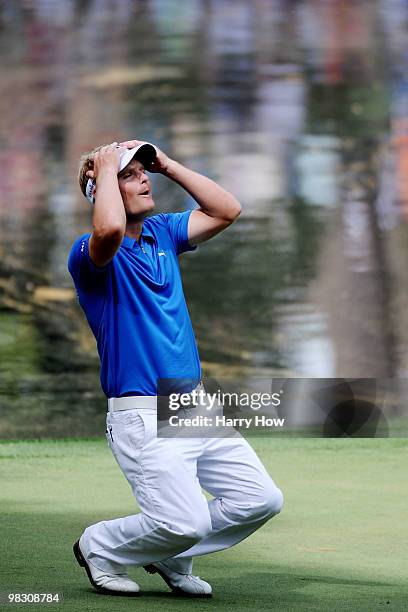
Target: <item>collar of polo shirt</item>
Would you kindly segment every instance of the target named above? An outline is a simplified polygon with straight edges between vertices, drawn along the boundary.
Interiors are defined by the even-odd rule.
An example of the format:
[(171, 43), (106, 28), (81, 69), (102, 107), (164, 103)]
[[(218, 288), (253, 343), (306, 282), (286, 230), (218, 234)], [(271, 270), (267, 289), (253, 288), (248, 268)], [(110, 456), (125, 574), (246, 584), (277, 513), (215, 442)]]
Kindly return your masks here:
[[(137, 239), (129, 237), (125, 235), (122, 241), (122, 245), (126, 248), (132, 249), (137, 241), (135, 240)], [(146, 227), (143, 224), (141, 235), (144, 239), (148, 239), (154, 242), (155, 238), (151, 231)]]

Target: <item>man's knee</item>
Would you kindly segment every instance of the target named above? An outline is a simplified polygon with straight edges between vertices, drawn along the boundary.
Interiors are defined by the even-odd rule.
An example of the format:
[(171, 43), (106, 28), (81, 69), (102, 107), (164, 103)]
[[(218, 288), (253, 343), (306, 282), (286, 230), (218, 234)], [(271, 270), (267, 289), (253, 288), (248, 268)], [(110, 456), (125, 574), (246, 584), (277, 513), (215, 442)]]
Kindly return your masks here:
[(279, 513), (283, 506), (283, 494), (279, 488), (272, 482), (265, 485), (262, 490), (254, 497), (247, 499), (244, 503), (235, 504), (230, 508), (228, 513), (231, 519), (240, 523), (244, 523), (258, 521), (265, 521)]
[(257, 511), (266, 518), (270, 518), (280, 513), (282, 509), (284, 500), (282, 492), (279, 488), (274, 485), (266, 488), (265, 490), (263, 499)]

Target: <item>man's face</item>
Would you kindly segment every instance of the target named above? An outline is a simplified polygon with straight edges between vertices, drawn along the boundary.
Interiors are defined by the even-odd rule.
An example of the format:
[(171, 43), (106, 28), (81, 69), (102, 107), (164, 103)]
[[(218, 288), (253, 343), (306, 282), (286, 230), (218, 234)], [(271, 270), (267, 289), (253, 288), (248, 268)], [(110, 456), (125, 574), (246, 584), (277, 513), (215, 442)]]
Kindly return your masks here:
[(143, 164), (139, 161), (134, 159), (118, 174), (118, 182), (125, 208), (126, 214), (129, 217), (139, 216), (143, 217), (154, 208), (155, 204), (152, 198), (151, 184), (149, 178), (145, 172)]

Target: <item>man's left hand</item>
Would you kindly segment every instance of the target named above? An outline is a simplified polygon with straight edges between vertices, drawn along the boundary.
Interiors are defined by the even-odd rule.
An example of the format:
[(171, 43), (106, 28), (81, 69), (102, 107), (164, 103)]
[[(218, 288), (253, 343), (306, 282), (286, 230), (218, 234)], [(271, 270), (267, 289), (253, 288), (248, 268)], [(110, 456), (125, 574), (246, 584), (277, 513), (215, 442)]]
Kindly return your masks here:
[[(170, 158), (158, 148), (158, 147), (154, 145), (157, 153), (156, 158), (149, 166), (144, 169), (148, 170), (146, 171), (159, 173), (166, 174), (170, 160)], [(130, 140), (119, 143), (119, 145), (129, 148), (133, 148), (143, 143), (145, 141), (134, 140)]]

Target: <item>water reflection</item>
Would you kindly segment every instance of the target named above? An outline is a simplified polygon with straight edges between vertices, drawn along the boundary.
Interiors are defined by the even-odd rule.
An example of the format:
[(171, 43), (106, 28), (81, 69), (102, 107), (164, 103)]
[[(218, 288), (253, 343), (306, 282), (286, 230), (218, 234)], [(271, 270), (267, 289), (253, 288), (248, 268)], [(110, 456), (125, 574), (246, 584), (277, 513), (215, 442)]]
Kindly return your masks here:
[[(1, 436), (94, 434), (102, 428), (103, 410), (95, 345), (75, 299), (65, 261), (74, 238), (90, 228), (90, 211), (75, 182), (78, 155), (99, 143), (138, 137), (155, 142), (170, 155), (219, 181), (242, 201), (244, 212), (237, 225), (182, 260), (187, 296), (206, 375), (222, 376), (288, 376), (405, 377), (408, 363), (406, 244), (408, 205), (408, 72), (406, 39), (407, 6), (398, 0), (329, 2), (322, 0), (193, 1), (181, 4), (175, 0), (56, 2), (42, 0), (20, 3), (5, 0), (0, 8), (3, 94), (1, 100), (0, 229), (0, 264)], [(177, 210), (194, 205), (180, 189), (161, 177), (153, 177), (158, 210)]]

